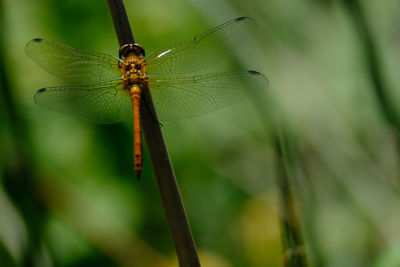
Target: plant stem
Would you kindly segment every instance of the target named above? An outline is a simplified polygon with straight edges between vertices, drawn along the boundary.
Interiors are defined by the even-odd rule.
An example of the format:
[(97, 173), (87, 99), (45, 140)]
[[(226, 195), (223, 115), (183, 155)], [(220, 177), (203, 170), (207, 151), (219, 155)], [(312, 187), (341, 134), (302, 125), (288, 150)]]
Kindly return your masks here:
[(363, 9), (358, 0), (342, 0), (346, 9), (347, 9), (350, 15), (349, 17), (351, 20), (359, 36), (364, 55), (366, 59), (368, 71), (373, 85), (375, 95), (382, 113), (385, 119), (393, 128), (395, 130), (397, 139), (400, 139), (400, 121), (393, 104), (390, 100), (389, 90), (386, 85), (382, 71), (381, 59), (377, 50), (375, 42), (365, 16)]
[[(145, 105), (141, 104), (142, 125), (143, 131), (159, 190), (166, 215), (173, 238), (180, 266), (185, 267), (193, 267), (200, 266), (200, 262), (197, 253), (187, 217), (173, 169), (166, 146), (156, 114), (152, 99), (148, 89), (144, 88), (142, 92), (142, 101)], [(122, 0), (107, 0), (109, 5), (120, 46), (129, 43), (135, 42), (123, 2)]]
[(278, 131), (277, 129), (275, 137), (275, 144), (277, 172), (278, 185), (281, 204), (282, 219), (281, 221), (282, 237), (284, 253), (284, 266), (289, 267), (303, 267), (307, 266), (307, 262), (301, 228), (295, 210), (293, 198), (287, 169), (288, 157), (287, 153), (288, 147), (288, 136), (283, 132)]
[(125, 45), (123, 44), (135, 43), (135, 41), (127, 15), (124, 4), (122, 0), (107, 0), (114, 26), (119, 42), (120, 46)]

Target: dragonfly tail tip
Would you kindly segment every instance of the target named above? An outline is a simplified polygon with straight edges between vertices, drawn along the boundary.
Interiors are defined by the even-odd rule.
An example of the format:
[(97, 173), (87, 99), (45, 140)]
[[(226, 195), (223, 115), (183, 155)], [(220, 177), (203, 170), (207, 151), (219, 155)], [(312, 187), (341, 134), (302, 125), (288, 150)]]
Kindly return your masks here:
[(137, 180), (140, 180), (141, 176), (141, 172), (142, 174), (141, 170), (136, 170), (135, 173), (136, 171), (136, 176)]

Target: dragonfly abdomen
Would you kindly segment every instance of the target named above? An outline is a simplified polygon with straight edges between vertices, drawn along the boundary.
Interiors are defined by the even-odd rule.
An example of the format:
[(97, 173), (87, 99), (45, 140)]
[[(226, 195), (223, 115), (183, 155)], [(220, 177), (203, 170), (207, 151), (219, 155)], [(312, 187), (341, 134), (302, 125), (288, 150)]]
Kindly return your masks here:
[(141, 136), (140, 113), (140, 107), (141, 93), (140, 86), (136, 84), (131, 87), (129, 91), (132, 102), (133, 110), (133, 123), (134, 145), (134, 168), (138, 179), (139, 179), (142, 171), (142, 164), (143, 160), (142, 155), (142, 145)]
[(145, 61), (143, 55), (132, 52), (133, 53), (123, 58), (122, 70), (124, 75), (123, 78), (123, 82), (125, 90), (129, 91), (130, 97), (132, 102), (133, 112), (133, 123), (134, 145), (134, 167), (136, 174), (137, 178), (139, 179), (142, 172), (142, 161), (143, 163), (142, 148), (140, 114), (141, 88), (147, 86), (146, 66)]

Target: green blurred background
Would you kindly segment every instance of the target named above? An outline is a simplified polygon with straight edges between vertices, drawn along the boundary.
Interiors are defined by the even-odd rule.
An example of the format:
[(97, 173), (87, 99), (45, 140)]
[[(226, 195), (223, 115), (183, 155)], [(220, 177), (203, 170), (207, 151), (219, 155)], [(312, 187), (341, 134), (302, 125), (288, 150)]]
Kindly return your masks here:
[[(164, 123), (162, 127), (203, 266), (374, 266), (378, 267), (400, 266), (400, 172), (399, 168), (400, 138), (399, 108), (400, 100), (400, 2), (395, 0), (248, 0), (196, 0), (146, 1), (126, 0), (125, 4), (137, 42), (150, 51), (193, 37), (235, 17), (250, 16), (258, 22), (258, 31), (235, 56), (242, 68), (258, 70), (268, 77), (270, 85), (266, 92), (252, 100), (228, 107), (198, 118)], [(146, 148), (142, 180), (135, 180), (132, 158), (132, 130), (130, 125), (98, 125), (42, 109), (34, 104), (33, 95), (38, 88), (64, 84), (41, 69), (25, 55), (24, 46), (28, 40), (39, 37), (57, 41), (76, 48), (107, 53), (117, 56), (118, 44), (106, 1), (90, 0), (63, 0), (54, 1), (0, 0), (0, 266), (177, 266), (175, 252)]]

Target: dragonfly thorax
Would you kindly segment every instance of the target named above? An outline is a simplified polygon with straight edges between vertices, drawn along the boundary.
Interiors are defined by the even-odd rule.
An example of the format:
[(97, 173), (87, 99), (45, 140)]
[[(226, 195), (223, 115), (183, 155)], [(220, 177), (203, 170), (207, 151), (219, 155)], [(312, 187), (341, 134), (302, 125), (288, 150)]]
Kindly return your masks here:
[(141, 56), (132, 55), (127, 57), (122, 64), (123, 80), (124, 85), (128, 86), (135, 85), (143, 85), (147, 83), (146, 68), (146, 64), (144, 58)]

